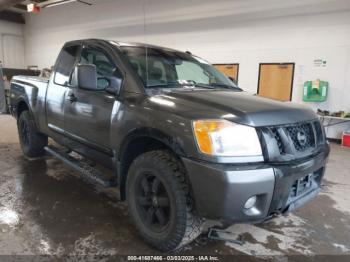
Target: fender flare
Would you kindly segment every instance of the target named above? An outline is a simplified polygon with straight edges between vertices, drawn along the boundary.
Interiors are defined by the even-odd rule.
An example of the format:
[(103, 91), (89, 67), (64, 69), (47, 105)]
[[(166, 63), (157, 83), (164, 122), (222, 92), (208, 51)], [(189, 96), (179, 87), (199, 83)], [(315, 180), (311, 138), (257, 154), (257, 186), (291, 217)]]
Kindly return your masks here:
[(142, 138), (142, 137), (146, 138), (150, 138), (155, 140), (163, 144), (170, 149), (179, 156), (186, 156), (183, 148), (174, 137), (172, 137), (157, 129), (153, 128), (141, 128), (136, 130), (131, 131), (123, 140), (117, 155), (117, 166), (118, 182), (120, 190), (120, 195), (122, 200), (126, 200), (126, 192), (125, 187), (127, 174), (125, 169), (124, 171), (123, 161), (123, 157), (130, 143), (136, 139)]
[(156, 140), (162, 143), (168, 147), (175, 153), (182, 156), (186, 156), (183, 148), (180, 144), (175, 138), (170, 136), (156, 128), (140, 128), (135, 130), (134, 130), (127, 134), (122, 141), (120, 148), (117, 155), (118, 159), (118, 161), (120, 161), (129, 144), (134, 140), (138, 138), (143, 138), (141, 137), (150, 138)]

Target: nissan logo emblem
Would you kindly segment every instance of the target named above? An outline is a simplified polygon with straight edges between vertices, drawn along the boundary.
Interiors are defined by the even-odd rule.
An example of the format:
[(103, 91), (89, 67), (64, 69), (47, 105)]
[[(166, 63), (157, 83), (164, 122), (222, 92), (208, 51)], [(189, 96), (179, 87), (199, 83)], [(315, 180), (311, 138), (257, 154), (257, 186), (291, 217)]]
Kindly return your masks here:
[(300, 145), (303, 146), (306, 144), (307, 140), (306, 135), (303, 131), (299, 131), (297, 134), (297, 138)]

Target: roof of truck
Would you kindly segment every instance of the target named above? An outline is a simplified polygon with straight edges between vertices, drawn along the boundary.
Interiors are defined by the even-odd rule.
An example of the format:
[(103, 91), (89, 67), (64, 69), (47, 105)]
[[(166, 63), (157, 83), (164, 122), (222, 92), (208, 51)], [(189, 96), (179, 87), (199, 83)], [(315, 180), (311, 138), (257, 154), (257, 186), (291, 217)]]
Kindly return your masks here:
[(124, 47), (128, 46), (133, 47), (146, 47), (150, 48), (166, 50), (170, 51), (181, 52), (181, 51), (173, 49), (166, 47), (159, 46), (150, 44), (134, 42), (117, 41), (113, 40), (100, 39), (96, 39), (90, 38), (92, 39), (82, 39), (70, 41), (65, 44), (71, 44), (85, 42), (105, 43), (107, 43), (120, 47)]

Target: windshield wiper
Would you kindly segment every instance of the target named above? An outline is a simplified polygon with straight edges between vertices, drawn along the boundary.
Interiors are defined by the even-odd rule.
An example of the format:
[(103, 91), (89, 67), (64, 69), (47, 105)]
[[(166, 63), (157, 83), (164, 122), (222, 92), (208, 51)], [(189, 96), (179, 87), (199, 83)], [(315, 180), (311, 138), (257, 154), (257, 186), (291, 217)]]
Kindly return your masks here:
[(209, 85), (198, 83), (197, 83), (192, 86), (197, 87), (209, 89), (215, 89), (215, 87)]
[(234, 89), (239, 91), (243, 91), (242, 89), (236, 86), (226, 85), (228, 84), (216, 83), (211, 83), (213, 84), (209, 84), (213, 87), (220, 87), (228, 89)]
[(210, 89), (214, 89), (215, 87), (208, 85), (200, 83), (196, 83), (196, 82), (192, 80), (186, 83), (172, 82), (165, 83), (152, 85), (148, 85), (147, 88), (162, 88), (171, 86), (182, 87), (188, 86), (189, 87), (196, 87)]
[(196, 82), (192, 80), (186, 83), (172, 82), (157, 84), (152, 85), (148, 85), (147, 88), (160, 88), (179, 87), (183, 87), (187, 86), (190, 87), (197, 88), (214, 89), (218, 87), (229, 89), (235, 89), (233, 90), (243, 91), (241, 88), (233, 86), (227, 85), (228, 84), (214, 83), (210, 84), (210, 85), (202, 83), (196, 83)]
[(171, 82), (167, 83), (157, 84), (151, 85), (147, 85), (147, 88), (160, 88), (172, 86), (182, 86), (182, 85), (176, 82)]
[(187, 83), (179, 83), (182, 84), (185, 86), (197, 87), (202, 88), (210, 89), (214, 89), (215, 88), (211, 86), (203, 83), (197, 83), (196, 81), (192, 80), (187, 80)]

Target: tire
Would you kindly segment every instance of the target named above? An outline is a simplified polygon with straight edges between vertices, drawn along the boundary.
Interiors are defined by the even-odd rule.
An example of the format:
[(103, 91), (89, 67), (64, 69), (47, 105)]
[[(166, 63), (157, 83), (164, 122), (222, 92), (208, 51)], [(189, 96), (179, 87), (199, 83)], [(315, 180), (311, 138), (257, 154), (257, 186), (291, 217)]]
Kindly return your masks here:
[(172, 154), (167, 151), (156, 150), (145, 153), (137, 157), (130, 166), (127, 179), (127, 198), (130, 214), (140, 234), (146, 242), (158, 249), (165, 252), (177, 250), (194, 240), (200, 235), (202, 228), (203, 220), (194, 213), (193, 206), (193, 200), (191, 196), (190, 187), (181, 164)]
[(25, 111), (21, 113), (17, 123), (20, 143), (23, 153), (26, 157), (33, 158), (42, 157), (45, 153), (44, 148), (48, 143), (48, 137), (45, 135), (38, 132), (33, 119), (28, 111)]

